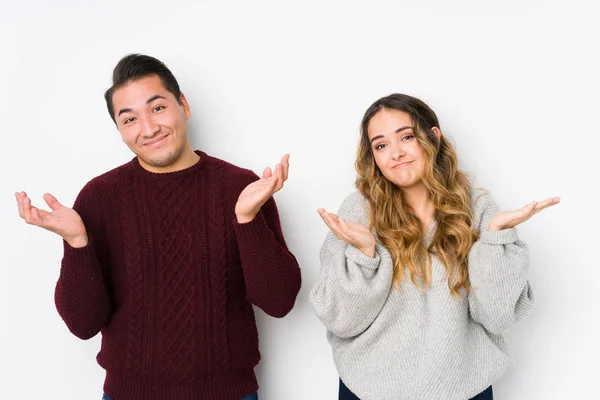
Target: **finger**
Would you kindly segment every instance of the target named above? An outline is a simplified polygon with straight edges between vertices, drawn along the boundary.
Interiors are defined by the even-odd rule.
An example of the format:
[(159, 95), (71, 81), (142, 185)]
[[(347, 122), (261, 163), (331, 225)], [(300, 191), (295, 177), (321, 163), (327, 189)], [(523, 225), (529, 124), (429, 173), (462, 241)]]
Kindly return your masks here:
[(289, 167), (289, 159), (290, 155), (289, 154), (285, 154), (282, 159), (281, 162), (281, 163), (283, 170), (283, 181), (285, 181), (288, 179)]
[(323, 209), (319, 209), (323, 212), (319, 211), (319, 214), (323, 221), (328, 227), (330, 229), (333, 231), (333, 228), (327, 216), (327, 211), (326, 213)]
[(271, 195), (278, 190), (275, 190), (279, 180), (275, 171), (266, 181), (267, 186), (271, 192)]
[(264, 197), (266, 193), (268, 195), (272, 194), (273, 188), (276, 183), (276, 180), (274, 176), (270, 176), (269, 178), (259, 180), (252, 183), (247, 186), (245, 190), (248, 189), (247, 192), (251, 196), (257, 196)]
[(19, 195), (19, 211), (21, 218), (25, 218), (25, 199), (27, 199), (27, 195), (26, 193), (22, 191)]
[(349, 243), (354, 243), (355, 239), (355, 234), (352, 228), (351, 229), (343, 218), (339, 218), (339, 220), (340, 230), (344, 237), (344, 240), (348, 242)]
[(262, 178), (267, 179), (272, 176), (272, 172), (270, 167), (266, 167), (264, 171), (263, 170)]
[(536, 206), (533, 214), (536, 214), (545, 209), (559, 203), (560, 202), (560, 198), (556, 197), (554, 198), (550, 198), (538, 203)]
[[(325, 223), (326, 223), (329, 228), (333, 230), (331, 226), (336, 226), (336, 224), (337, 216), (334, 215), (336, 214), (328, 213), (325, 209), (321, 208), (320, 207), (317, 211)], [(334, 220), (333, 216), (335, 216), (336, 217)]]
[(347, 242), (350, 240), (347, 234), (343, 231), (340, 223), (332, 218), (331, 215), (328, 215), (328, 220), (330, 228), (334, 233), (337, 237)]
[(31, 207), (30, 218), (30, 219), (29, 223), (35, 225), (39, 226), (42, 225), (42, 219), (41, 221), (40, 214), (39, 209), (38, 209), (35, 207)]
[(349, 234), (351, 230), (346, 223), (346, 221), (342, 218), (340, 217), (338, 218), (341, 231), (347, 235), (349, 235)]
[(337, 218), (333, 218), (333, 214), (325, 212), (327, 213), (324, 213), (323, 218), (326, 223), (334, 232), (338, 232), (340, 231)]
[(353, 243), (354, 241), (354, 236), (352, 235), (352, 231), (349, 228), (345, 222), (345, 220), (340, 217), (338, 217), (338, 222), (337, 226), (338, 230), (338, 234), (337, 232), (338, 237), (348, 243)]
[(44, 193), (43, 197), (45, 201), (50, 208), (50, 209), (54, 211), (64, 206), (52, 195), (48, 193)]
[(37, 211), (41, 220), (41, 221), (45, 221), (47, 218), (47, 217), (51, 215), (50, 212), (47, 211), (42, 209), (37, 209)]
[(283, 186), (284, 181), (283, 176), (283, 168), (281, 164), (277, 164), (275, 168), (275, 174), (277, 178), (277, 182), (275, 186), (274, 192), (276, 192), (280, 190)]
[(55, 232), (52, 223), (55, 219), (51, 218), (51, 213), (45, 210), (34, 207), (32, 207), (32, 220), (33, 224), (49, 230)]
[(25, 197), (22, 201), (23, 207), (23, 218), (27, 223), (31, 223), (31, 202), (29, 198)]
[(556, 197), (552, 198), (550, 198), (538, 203), (537, 207), (535, 208), (542, 208), (540, 209), (546, 208), (559, 203), (560, 202), (560, 198)]
[(22, 196), (21, 192), (17, 192), (19, 193), (15, 193), (16, 200), (18, 205), (18, 209), (19, 215), (22, 219), (23, 217), (23, 209), (22, 200)]
[(326, 223), (334, 234), (340, 239), (347, 243), (352, 243), (353, 241), (352, 237), (345, 232), (343, 230), (341, 225), (343, 220), (334, 214), (330, 213), (326, 213), (325, 218)]
[(277, 180), (275, 175), (271, 175), (270, 177), (253, 183), (253, 191), (252, 189), (253, 196), (258, 196), (266, 201), (270, 197), (272, 196), (275, 191), (275, 185), (277, 184)]
[(318, 208), (317, 210), (320, 216), (324, 216), (327, 215), (331, 217), (337, 222), (337, 221), (339, 218), (336, 214), (328, 212), (323, 208)]
[(332, 218), (336, 224), (340, 222), (339, 221), (340, 217), (339, 218), (336, 214), (332, 213), (327, 213), (330, 218)]

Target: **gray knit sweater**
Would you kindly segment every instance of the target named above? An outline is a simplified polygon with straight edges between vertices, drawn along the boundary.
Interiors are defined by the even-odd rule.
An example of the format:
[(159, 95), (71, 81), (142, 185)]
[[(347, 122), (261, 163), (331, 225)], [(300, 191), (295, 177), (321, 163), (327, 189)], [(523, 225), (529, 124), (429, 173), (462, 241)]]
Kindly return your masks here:
[[(317, 315), (327, 328), (337, 370), (343, 382), (362, 400), (466, 400), (483, 391), (513, 366), (513, 358), (500, 332), (514, 325), (529, 312), (533, 305), (533, 294), (527, 279), (528, 251), (525, 243), (519, 240), (515, 228), (494, 232), (486, 230), (490, 220), (499, 210), (489, 194), (474, 190), (472, 203), (475, 226), (480, 229), (480, 239), (474, 243), (469, 256), (469, 273), (472, 290), (460, 301), (449, 293), (446, 270), (438, 258), (432, 257), (432, 284), (425, 292), (418, 290), (409, 279), (401, 284), (399, 290), (392, 285), (393, 267), (390, 253), (377, 242), (375, 258), (370, 258), (354, 247), (339, 239), (330, 230), (321, 249), (321, 274), (310, 294), (310, 302)], [(345, 199), (339, 211), (340, 217), (369, 226), (369, 203), (356, 191)], [(431, 240), (435, 227), (434, 221), (424, 237), (425, 244)]]

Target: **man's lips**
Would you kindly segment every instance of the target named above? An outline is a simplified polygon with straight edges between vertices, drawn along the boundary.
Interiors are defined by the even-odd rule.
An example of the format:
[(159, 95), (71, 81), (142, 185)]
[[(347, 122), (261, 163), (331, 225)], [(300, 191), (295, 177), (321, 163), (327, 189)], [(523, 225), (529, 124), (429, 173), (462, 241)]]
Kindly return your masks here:
[(167, 134), (166, 134), (149, 141), (143, 144), (143, 146), (147, 146), (152, 147), (158, 144), (169, 135)]

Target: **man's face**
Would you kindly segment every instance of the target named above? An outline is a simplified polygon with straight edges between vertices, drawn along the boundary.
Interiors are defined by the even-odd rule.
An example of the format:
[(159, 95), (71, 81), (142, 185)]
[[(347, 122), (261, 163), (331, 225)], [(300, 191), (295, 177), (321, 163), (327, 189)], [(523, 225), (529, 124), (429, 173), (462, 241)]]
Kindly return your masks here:
[(141, 165), (146, 169), (153, 172), (164, 172), (177, 162), (188, 145), (187, 122), (191, 115), (191, 110), (183, 93), (181, 97), (181, 105), (173, 94), (166, 89), (158, 75), (151, 75), (131, 82), (113, 92), (112, 100), (116, 123), (124, 142), (138, 157)]

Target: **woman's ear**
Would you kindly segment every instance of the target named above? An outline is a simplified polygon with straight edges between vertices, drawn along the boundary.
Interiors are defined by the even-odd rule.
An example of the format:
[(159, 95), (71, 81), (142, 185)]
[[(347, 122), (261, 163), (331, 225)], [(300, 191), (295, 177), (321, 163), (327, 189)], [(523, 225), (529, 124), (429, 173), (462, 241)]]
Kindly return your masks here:
[(442, 134), (441, 130), (437, 127), (433, 127), (432, 130), (432, 131), (438, 140), (441, 138)]

